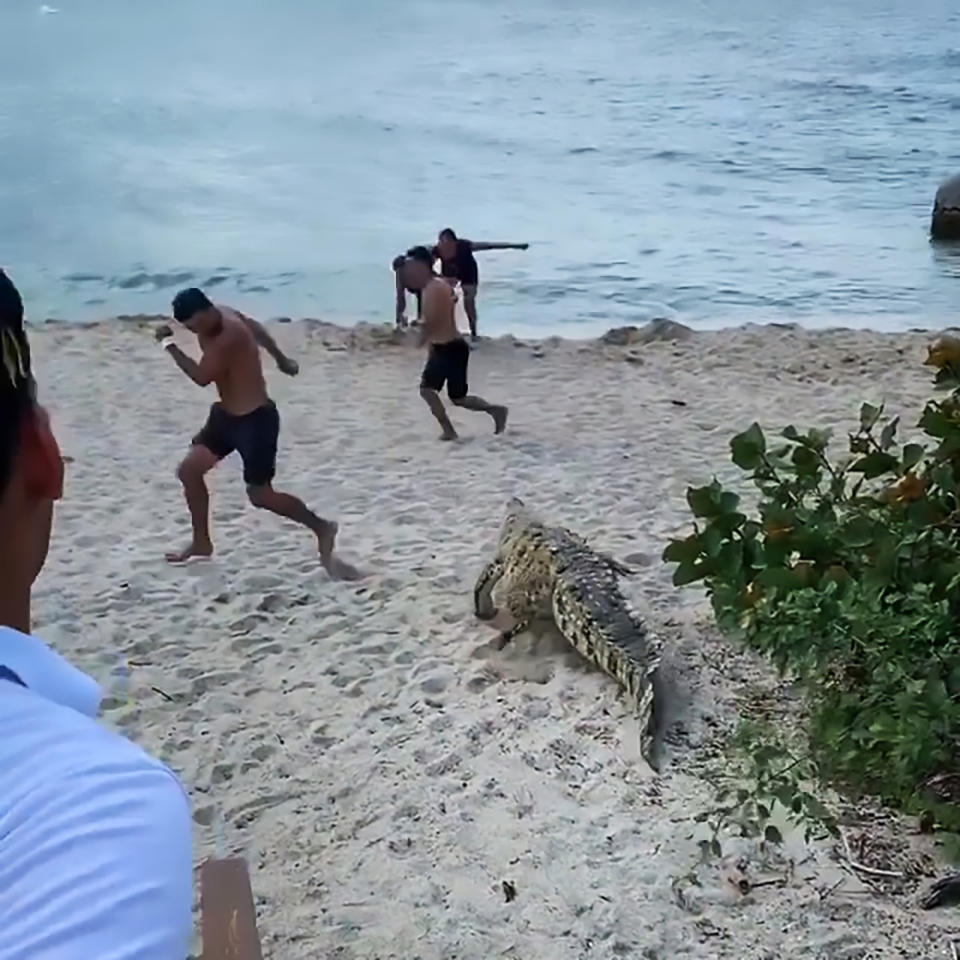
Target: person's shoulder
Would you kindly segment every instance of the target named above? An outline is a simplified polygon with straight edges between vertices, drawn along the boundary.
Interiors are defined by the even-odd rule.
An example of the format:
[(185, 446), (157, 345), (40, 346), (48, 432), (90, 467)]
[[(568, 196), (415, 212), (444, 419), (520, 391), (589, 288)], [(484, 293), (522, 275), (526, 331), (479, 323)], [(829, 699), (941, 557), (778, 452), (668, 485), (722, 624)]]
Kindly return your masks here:
[[(0, 901), (0, 921), (4, 929), (3, 957), (102, 956), (156, 960), (185, 955), (191, 928), (192, 823), (187, 796), (172, 771), (128, 740), (101, 727), (93, 719), (43, 699), (26, 689), (17, 689), (0, 696), (0, 816), (5, 828), (0, 849), (0, 887), (9, 895)], [(7, 908), (16, 903), (42, 904), (57, 915), (56, 929), (24, 919), (22, 907), (11, 913)]]
[(217, 306), (223, 320), (223, 329), (219, 338), (224, 345), (234, 345), (245, 342), (253, 336), (245, 321), (243, 313), (232, 307), (218, 304)]
[(424, 297), (433, 300), (448, 299), (452, 291), (450, 284), (438, 277), (433, 277), (427, 285), (423, 289)]
[(149, 784), (153, 787), (172, 790), (185, 801), (185, 795), (179, 781), (165, 765), (128, 739), (108, 729), (92, 717), (50, 700), (28, 688), (16, 688), (5, 692), (0, 703), (0, 779), (10, 776), (13, 769), (20, 766), (17, 777), (27, 790), (52, 783), (82, 782), (88, 774), (102, 775), (105, 783)]
[(217, 303), (216, 306), (224, 323), (225, 329), (237, 324), (242, 323), (243, 314), (237, 309), (229, 305)]

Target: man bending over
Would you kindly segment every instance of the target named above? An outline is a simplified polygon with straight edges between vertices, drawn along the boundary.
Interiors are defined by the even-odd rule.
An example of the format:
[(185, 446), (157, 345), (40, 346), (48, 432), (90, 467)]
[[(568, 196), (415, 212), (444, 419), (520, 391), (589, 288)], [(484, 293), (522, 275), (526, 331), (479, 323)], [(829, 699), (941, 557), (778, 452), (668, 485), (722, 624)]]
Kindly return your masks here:
[(490, 404), (481, 398), (469, 395), (467, 377), (470, 348), (458, 331), (455, 320), (455, 294), (449, 284), (434, 274), (432, 253), (426, 247), (420, 246), (408, 250), (404, 269), (404, 281), (408, 287), (421, 292), (423, 315), (420, 336), (421, 345), (429, 344), (428, 358), (422, 375), (420, 393), (442, 428), (441, 440), (452, 441), (457, 439), (457, 434), (447, 415), (439, 393), (446, 384), (449, 399), (456, 407), (488, 413), (493, 418), (496, 434), (503, 433), (507, 420), (508, 410), (506, 406)]

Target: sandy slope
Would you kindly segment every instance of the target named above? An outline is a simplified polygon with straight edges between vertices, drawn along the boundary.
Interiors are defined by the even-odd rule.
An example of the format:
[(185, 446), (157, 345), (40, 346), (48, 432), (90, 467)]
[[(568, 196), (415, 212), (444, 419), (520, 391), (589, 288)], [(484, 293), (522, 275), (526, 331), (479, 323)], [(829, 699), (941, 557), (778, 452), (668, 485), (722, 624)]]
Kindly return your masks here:
[[(37, 631), (100, 679), (131, 658), (130, 701), (108, 708), (106, 718), (168, 761), (191, 789), (199, 859), (218, 848), (250, 857), (267, 955), (282, 958), (753, 958), (950, 957), (944, 930), (954, 914), (919, 915), (905, 898), (883, 900), (844, 878), (825, 844), (793, 851), (801, 861), (788, 888), (766, 887), (741, 900), (716, 868), (699, 870), (699, 888), (686, 879), (698, 858), (690, 817), (710, 802), (705, 775), (742, 702), (777, 701), (771, 675), (717, 639), (698, 594), (674, 592), (659, 556), (666, 538), (686, 523), (685, 486), (725, 467), (728, 435), (752, 421), (848, 426), (864, 398), (913, 412), (926, 394), (922, 334), (891, 337), (862, 332), (804, 333), (783, 328), (749, 328), (624, 349), (572, 342), (484, 342), (472, 357), (472, 389), (512, 406), (508, 434), (495, 438), (484, 415), (455, 412), (463, 443), (443, 445), (416, 390), (422, 358), (412, 346), (308, 322), (274, 328), (303, 370), (296, 380), (268, 372), (283, 420), (279, 482), (341, 522), (341, 549), (372, 574), (362, 585), (331, 582), (318, 566), (308, 535), (246, 507), (237, 460), (226, 461), (213, 480), (215, 563), (175, 569), (160, 559), (188, 531), (174, 466), (213, 398), (189, 383), (154, 345), (147, 325), (111, 322), (87, 330), (48, 325), (32, 334), (42, 389), (70, 462), (67, 497), (58, 513), (52, 554), (37, 591)], [(673, 688), (666, 764), (657, 778), (636, 757), (636, 730), (612, 682), (578, 663), (553, 637), (525, 637), (499, 655), (469, 609), (473, 579), (493, 547), (506, 498), (513, 494), (642, 569), (624, 588), (668, 646), (665, 672)], [(517, 899), (505, 903), (503, 880), (516, 884)]]

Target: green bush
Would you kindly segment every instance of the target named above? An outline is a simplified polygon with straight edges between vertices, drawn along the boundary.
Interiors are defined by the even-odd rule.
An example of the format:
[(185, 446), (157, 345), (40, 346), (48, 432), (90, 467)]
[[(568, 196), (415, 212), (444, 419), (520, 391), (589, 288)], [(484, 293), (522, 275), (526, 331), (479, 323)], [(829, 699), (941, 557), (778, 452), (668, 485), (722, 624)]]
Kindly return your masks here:
[(945, 338), (932, 347), (926, 363), (936, 368), (935, 384), (949, 393), (926, 404), (918, 425), (932, 444), (897, 443), (898, 420), (885, 418), (882, 408), (864, 404), (844, 458), (831, 457), (828, 432), (787, 427), (773, 443), (756, 423), (730, 441), (732, 460), (760, 490), (756, 511), (744, 507), (739, 495), (716, 482), (688, 490), (687, 499), (696, 521), (691, 536), (669, 542), (663, 560), (675, 564), (674, 584), (704, 583), (719, 625), (801, 682), (810, 704), (810, 751), (820, 771), (837, 782), (905, 803), (933, 775), (960, 771), (960, 501), (960, 340)]

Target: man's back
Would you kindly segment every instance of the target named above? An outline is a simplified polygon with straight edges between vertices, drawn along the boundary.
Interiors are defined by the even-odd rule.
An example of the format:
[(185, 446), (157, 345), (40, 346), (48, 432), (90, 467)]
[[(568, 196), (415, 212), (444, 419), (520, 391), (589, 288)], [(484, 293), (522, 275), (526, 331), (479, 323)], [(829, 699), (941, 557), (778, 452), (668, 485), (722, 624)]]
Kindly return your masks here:
[[(0, 679), (0, 930), (0, 960), (170, 960), (187, 956), (191, 918), (191, 823), (188, 803), (178, 782), (164, 766), (76, 709), (96, 709), (96, 685), (62, 661), (50, 670), (52, 653), (33, 638), (0, 627), (0, 659), (25, 686), (9, 679)], [(72, 705), (54, 702), (43, 694), (52, 692)]]

